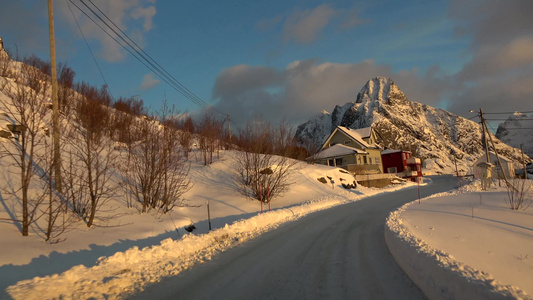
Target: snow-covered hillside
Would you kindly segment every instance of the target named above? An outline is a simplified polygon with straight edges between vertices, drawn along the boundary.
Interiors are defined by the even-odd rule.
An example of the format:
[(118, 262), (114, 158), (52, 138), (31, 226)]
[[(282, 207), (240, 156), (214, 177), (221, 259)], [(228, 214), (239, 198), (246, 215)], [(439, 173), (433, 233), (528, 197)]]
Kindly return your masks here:
[[(378, 134), (378, 142), (384, 147), (411, 151), (413, 155), (422, 158), (425, 169), (438, 173), (450, 174), (455, 172), (454, 155), (456, 159), (459, 171), (470, 173), (472, 163), (483, 154), (481, 126), (477, 123), (441, 109), (437, 109), (427, 105), (409, 101), (405, 95), (391, 79), (383, 77), (377, 77), (368, 81), (358, 94), (355, 102), (349, 102), (341, 106), (336, 106), (331, 114), (323, 113), (298, 126), (296, 134), (299, 139), (305, 143), (312, 141), (320, 144), (335, 127), (340, 125), (355, 129), (372, 126)], [(500, 153), (516, 161), (520, 161), (520, 151), (501, 142), (493, 136), (497, 148)]]
[(496, 137), (503, 142), (516, 148), (520, 148), (521, 144), (523, 146), (524, 153), (530, 157), (533, 157), (533, 119), (529, 116), (525, 114), (519, 112), (515, 112), (504, 122), (499, 124), (496, 133)]

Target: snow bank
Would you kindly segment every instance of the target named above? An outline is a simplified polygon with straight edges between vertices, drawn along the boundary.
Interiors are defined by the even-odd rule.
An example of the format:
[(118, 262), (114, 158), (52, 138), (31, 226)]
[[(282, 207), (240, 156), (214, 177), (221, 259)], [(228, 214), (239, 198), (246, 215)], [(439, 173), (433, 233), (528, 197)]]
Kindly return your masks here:
[(82, 265), (75, 266), (63, 273), (21, 281), (14, 285), (7, 288), (8, 294), (15, 299), (55, 299), (59, 298), (76, 299), (80, 298), (113, 299), (118, 299), (143, 290), (145, 286), (160, 281), (163, 277), (174, 276), (196, 264), (209, 260), (216, 254), (224, 250), (249, 240), (267, 231), (274, 229), (287, 222), (292, 221), (314, 212), (352, 201), (358, 200), (366, 196), (399, 189), (411, 185), (404, 185), (381, 190), (360, 188), (365, 190), (365, 194), (350, 197), (334, 196), (326, 196), (295, 206), (275, 210), (245, 219), (201, 235), (187, 234), (178, 240), (166, 239), (158, 245), (141, 249), (134, 247), (124, 252), (119, 252), (109, 257), (101, 257), (95, 266), (88, 268)]
[[(405, 272), (422, 291), (431, 299), (507, 299), (511, 298), (526, 299), (533, 299), (518, 287), (503, 284), (486, 272), (480, 271), (464, 263), (458, 261), (448, 253), (434, 248), (414, 234), (401, 218), (403, 212), (411, 205), (418, 202), (414, 201), (403, 206), (398, 210), (390, 214), (384, 232), (386, 242), (391, 253), (397, 262)], [(458, 192), (442, 193), (441, 196), (457, 193)], [(492, 261), (487, 264), (495, 263)]]

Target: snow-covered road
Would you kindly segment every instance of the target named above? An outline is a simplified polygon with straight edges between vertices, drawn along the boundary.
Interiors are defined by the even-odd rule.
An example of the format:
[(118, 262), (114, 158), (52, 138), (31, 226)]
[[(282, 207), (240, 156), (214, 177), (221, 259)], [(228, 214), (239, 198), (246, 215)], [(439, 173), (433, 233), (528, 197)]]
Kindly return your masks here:
[[(213, 259), (175, 277), (168, 278), (157, 284), (147, 288), (144, 292), (135, 296), (136, 299), (160, 299), (164, 298), (195, 299), (221, 298), (228, 299), (378, 299), (422, 299), (424, 295), (403, 272), (389, 253), (383, 237), (384, 224), (389, 212), (418, 197), (418, 191), (415, 187), (390, 193), (386, 193), (312, 214), (295, 222), (290, 222), (251, 241), (220, 254)], [(449, 190), (458, 184), (456, 178), (449, 176), (440, 176), (433, 179), (433, 184), (421, 187), (421, 197)]]

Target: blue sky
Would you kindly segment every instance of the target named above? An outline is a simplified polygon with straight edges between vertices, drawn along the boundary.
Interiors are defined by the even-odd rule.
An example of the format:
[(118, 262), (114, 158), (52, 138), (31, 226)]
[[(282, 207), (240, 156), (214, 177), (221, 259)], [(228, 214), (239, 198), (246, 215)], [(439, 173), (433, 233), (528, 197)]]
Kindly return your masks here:
[[(533, 88), (533, 0), (424, 1), (420, 0), (392, 1), (229, 1), (91, 0), (97, 6), (163, 67), (190, 90), (222, 113), (229, 113), (236, 125), (243, 125), (248, 119), (258, 116), (276, 121), (284, 118), (297, 125), (323, 109), (330, 111), (336, 106), (353, 100), (367, 80), (376, 76), (390, 76), (410, 100), (447, 109), (462, 116), (471, 117), (469, 110), (482, 108), (486, 111), (532, 111)], [(115, 98), (137, 95), (154, 111), (160, 107), (164, 98), (182, 112), (201, 113), (200, 108), (161, 80), (109, 38), (72, 4), (65, 0), (55, 0), (54, 6), (58, 61), (65, 62), (75, 70), (77, 80), (101, 86), (104, 82), (76, 25), (77, 20)], [(6, 48), (22, 57), (32, 53), (47, 60), (49, 53), (46, 1), (1, 0), (0, 33)], [(82, 8), (80, 0), (71, 1)]]

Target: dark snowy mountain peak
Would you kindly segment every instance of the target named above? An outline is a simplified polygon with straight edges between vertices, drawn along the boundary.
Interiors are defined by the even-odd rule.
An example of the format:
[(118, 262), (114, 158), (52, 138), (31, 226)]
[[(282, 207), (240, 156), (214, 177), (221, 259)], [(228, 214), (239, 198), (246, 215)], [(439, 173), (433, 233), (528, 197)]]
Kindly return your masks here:
[(349, 102), (342, 106), (336, 105), (331, 116), (331, 120), (333, 128), (342, 124), (342, 121), (343, 117), (347, 111), (351, 109), (354, 105), (354, 103), (353, 102)]
[[(321, 144), (338, 125), (353, 129), (367, 128), (371, 126), (379, 137), (378, 142), (381, 146), (398, 150), (408, 150), (423, 160), (424, 167), (437, 173), (455, 173), (455, 158), (459, 169), (464, 172), (469, 172), (474, 161), (484, 153), (482, 142), (482, 132), (479, 124), (441, 109), (436, 109), (428, 105), (409, 101), (405, 95), (391, 79), (383, 77), (377, 77), (368, 81), (360, 91), (355, 102), (349, 102), (341, 106), (337, 104), (331, 114), (320, 114), (312, 118), (307, 122), (299, 126), (296, 134), (297, 138), (307, 147), (312, 144), (317, 150)], [(520, 161), (521, 154), (519, 150), (508, 146), (496, 139), (496, 147), (501, 154), (515, 161)], [(533, 128), (533, 124), (523, 124), (527, 119), (516, 114), (512, 117), (521, 120), (522, 128)], [(509, 123), (508, 129), (510, 133), (523, 135), (524, 130), (512, 130)]]
[(533, 120), (525, 114), (518, 112), (511, 114), (505, 122), (499, 124), (496, 133), (496, 137), (505, 143), (513, 147), (518, 148), (522, 145), (525, 153), (530, 157), (533, 157), (533, 128)]
[(390, 78), (378, 76), (369, 80), (364, 86), (358, 94), (356, 99), (356, 103), (362, 103), (372, 101), (377, 101), (391, 105), (396, 104), (406, 104), (408, 101), (406, 96)]

